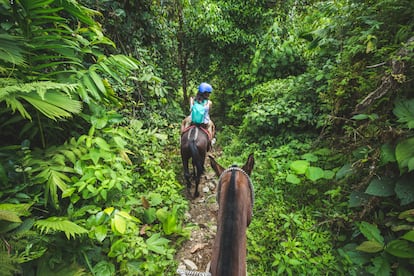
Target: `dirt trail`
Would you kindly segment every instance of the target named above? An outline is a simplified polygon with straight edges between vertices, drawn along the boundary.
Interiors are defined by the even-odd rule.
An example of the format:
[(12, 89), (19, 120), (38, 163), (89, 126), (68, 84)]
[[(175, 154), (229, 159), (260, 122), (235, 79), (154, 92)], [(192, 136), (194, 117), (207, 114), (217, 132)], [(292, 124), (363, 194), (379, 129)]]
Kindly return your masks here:
[[(211, 252), (216, 230), (216, 218), (218, 209), (218, 205), (216, 202), (216, 188), (218, 180), (211, 168), (208, 160), (205, 161), (206, 171), (201, 179), (199, 189), (200, 193), (200, 197), (190, 200), (190, 208), (186, 216), (185, 223), (187, 226), (192, 225), (191, 235), (190, 239), (185, 242), (182, 247), (177, 253), (175, 258), (179, 263), (178, 268), (182, 269), (199, 271), (200, 272), (205, 272), (211, 259)], [(194, 184), (192, 188), (192, 194), (194, 191)]]

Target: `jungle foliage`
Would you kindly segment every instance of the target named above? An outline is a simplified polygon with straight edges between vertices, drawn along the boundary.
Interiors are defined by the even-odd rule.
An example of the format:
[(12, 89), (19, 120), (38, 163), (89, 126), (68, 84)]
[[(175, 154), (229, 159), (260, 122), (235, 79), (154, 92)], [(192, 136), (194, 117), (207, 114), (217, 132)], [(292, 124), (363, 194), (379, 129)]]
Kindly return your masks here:
[(414, 132), (413, 64), (414, 50), (414, 2), (407, 0), (354, 1), (215, 1), (205, 0), (143, 1), (1, 0), (0, 5), (0, 199), (0, 275), (175, 275), (174, 254), (191, 229), (183, 223), (188, 201), (182, 196), (178, 144), (178, 125), (187, 111), (187, 101), (199, 82), (206, 81), (213, 85), (213, 117), (218, 128), (217, 145), (223, 149), (222, 163), (242, 162), (250, 152), (255, 152), (256, 165), (252, 176), (256, 197), (253, 220), (248, 230), (248, 272), (252, 275), (410, 275), (414, 267)]

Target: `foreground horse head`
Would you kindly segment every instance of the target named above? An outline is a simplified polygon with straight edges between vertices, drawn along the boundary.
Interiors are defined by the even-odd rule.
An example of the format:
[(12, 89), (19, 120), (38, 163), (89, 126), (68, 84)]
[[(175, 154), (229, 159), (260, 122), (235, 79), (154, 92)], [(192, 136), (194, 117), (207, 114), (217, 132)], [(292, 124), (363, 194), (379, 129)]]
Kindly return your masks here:
[(253, 186), (249, 177), (252, 171), (254, 164), (254, 159), (253, 154), (250, 154), (245, 165), (241, 168), (235, 166), (225, 169), (221, 166), (210, 156), (211, 166), (219, 178), (219, 183), (217, 189), (217, 199), (219, 206), (217, 221), (217, 231), (212, 252), (211, 269), (212, 276), (239, 276), (246, 275), (246, 231), (248, 226), (251, 222), (254, 196)]
[(199, 197), (198, 187), (200, 182), (200, 178), (204, 171), (204, 166), (206, 154), (209, 144), (209, 139), (208, 135), (206, 131), (200, 127), (196, 126), (192, 126), (185, 130), (181, 137), (181, 156), (184, 169), (184, 176), (186, 181), (187, 187), (188, 192), (190, 192), (191, 186), (191, 177), (189, 171), (189, 160), (192, 159), (193, 170), (193, 174), (195, 181), (195, 186), (194, 197)]

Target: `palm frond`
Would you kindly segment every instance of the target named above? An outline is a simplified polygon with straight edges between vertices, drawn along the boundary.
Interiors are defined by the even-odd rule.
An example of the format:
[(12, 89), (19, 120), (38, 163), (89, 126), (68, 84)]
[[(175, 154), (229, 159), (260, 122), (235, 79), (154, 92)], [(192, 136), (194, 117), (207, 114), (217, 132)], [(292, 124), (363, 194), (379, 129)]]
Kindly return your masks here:
[(25, 52), (23, 49), (23, 39), (22, 37), (14, 36), (6, 34), (0, 34), (0, 60), (2, 60), (7, 63), (11, 63), (12, 64), (21, 66), (25, 65), (25, 57), (24, 59)]
[(37, 220), (34, 225), (36, 227), (43, 233), (47, 234), (58, 231), (63, 232), (64, 232), (67, 238), (70, 239), (71, 237), (76, 238), (76, 235), (80, 235), (88, 232), (86, 229), (80, 226), (64, 217), (49, 217), (49, 218), (41, 220)]
[(80, 20), (81, 22), (91, 26), (96, 25), (96, 23), (94, 19), (93, 20), (93, 16), (98, 15), (103, 15), (99, 12), (85, 7), (79, 4), (78, 1), (70, 0), (57, 0), (56, 3), (63, 8), (74, 17)]
[(32, 105), (39, 111), (49, 118), (54, 120), (72, 116), (72, 113), (79, 113), (82, 108), (81, 102), (72, 99), (60, 93), (49, 93), (42, 98), (37, 94), (20, 95), (20, 97), (28, 102)]
[(63, 84), (49, 81), (7, 85), (3, 87), (1, 86), (2, 82), (0, 78), (0, 102), (5, 101), (8, 107), (12, 109), (13, 113), (17, 109), (24, 118), (31, 119), (31, 117), (24, 106), (21, 99), (23, 99), (33, 106), (47, 117), (55, 120), (71, 116), (80, 112), (82, 108), (82, 102), (72, 99), (71, 96), (77, 90), (77, 85), (71, 84)]
[(38, 168), (34, 167), (33, 169), (33, 173), (39, 173), (35, 175), (33, 181), (38, 184), (45, 185), (45, 205), (47, 205), (50, 199), (52, 204), (55, 209), (59, 209), (58, 188), (63, 194), (67, 189), (67, 183), (71, 182), (70, 178), (64, 173), (74, 173), (73, 169), (68, 168), (64, 165), (55, 164), (57, 165), (55, 166), (52, 165), (56, 162), (53, 160), (49, 160), (45, 161), (39, 160), (36, 162), (39, 164)]

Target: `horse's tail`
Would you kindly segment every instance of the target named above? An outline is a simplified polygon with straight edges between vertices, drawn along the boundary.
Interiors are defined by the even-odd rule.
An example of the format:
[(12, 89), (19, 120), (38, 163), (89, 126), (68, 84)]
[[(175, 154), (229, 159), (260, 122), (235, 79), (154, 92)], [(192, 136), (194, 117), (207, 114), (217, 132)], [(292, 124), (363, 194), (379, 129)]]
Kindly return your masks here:
[(198, 142), (194, 139), (192, 139), (189, 144), (189, 145), (191, 152), (193, 165), (194, 163), (197, 169), (197, 176), (201, 176), (204, 172), (204, 167), (202, 158), (199, 151), (196, 142)]

